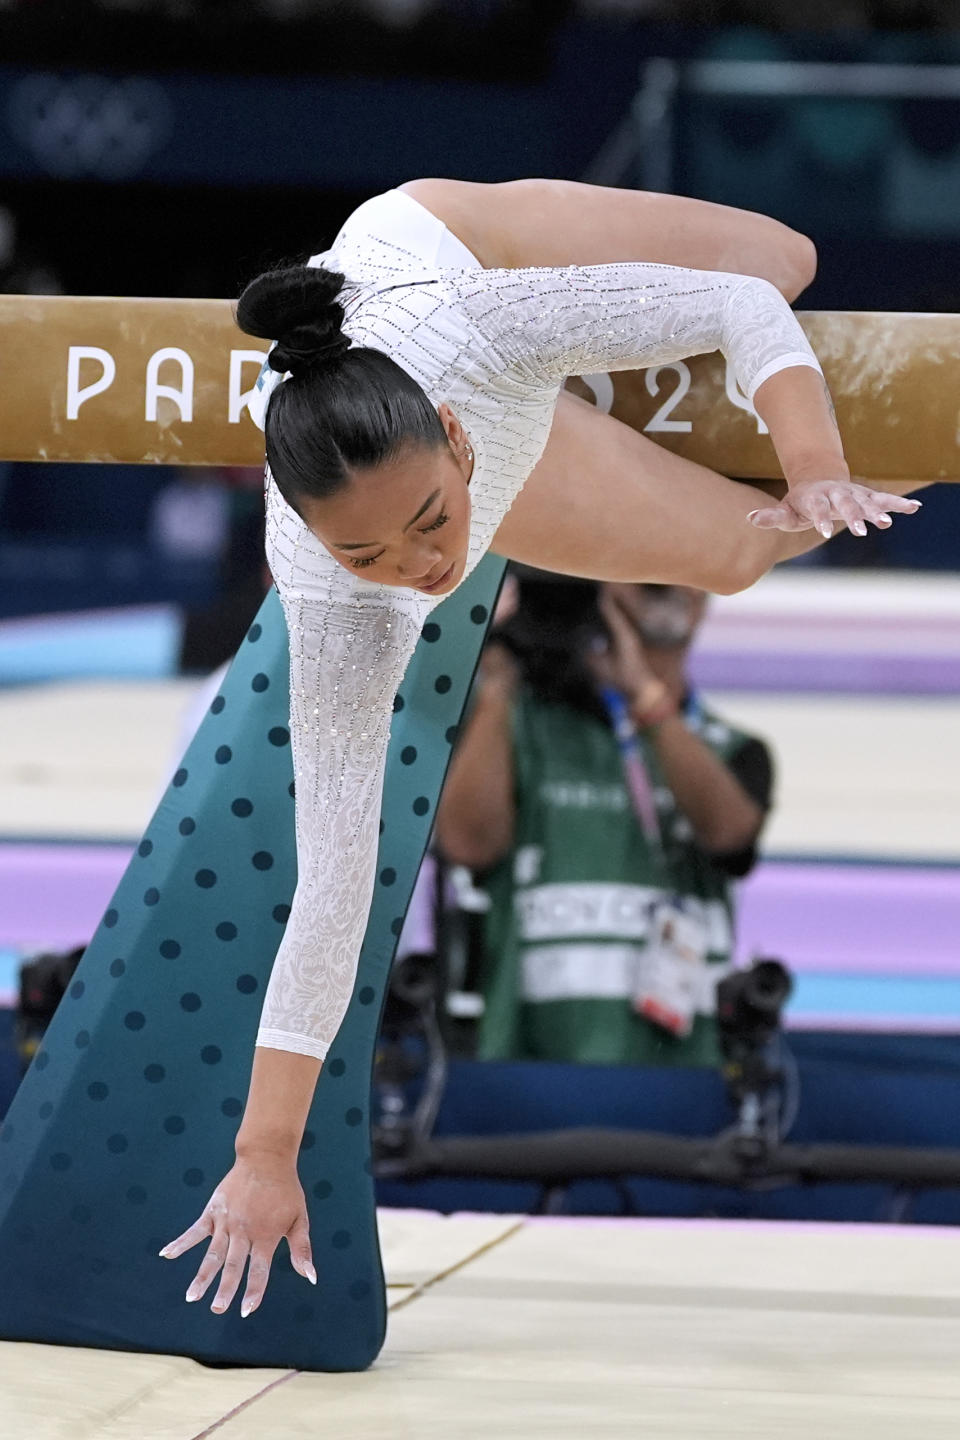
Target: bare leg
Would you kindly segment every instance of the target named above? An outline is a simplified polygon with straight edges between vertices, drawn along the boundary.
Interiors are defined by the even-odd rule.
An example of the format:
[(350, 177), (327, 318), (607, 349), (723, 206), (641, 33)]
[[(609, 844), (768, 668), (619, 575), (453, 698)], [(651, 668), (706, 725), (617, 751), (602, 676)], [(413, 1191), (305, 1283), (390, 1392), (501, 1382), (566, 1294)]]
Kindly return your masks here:
[(705, 270), (728, 271), (769, 279), (791, 302), (812, 281), (816, 266), (816, 250), (808, 238), (773, 219), (757, 213), (680, 196), (586, 185), (574, 182), (531, 179), (492, 185), (436, 179), (410, 181), (401, 187), (446, 224), (486, 267), (589, 265), (622, 262), (652, 262)]
[(797, 533), (755, 529), (745, 518), (754, 509), (769, 503), (765, 490), (731, 480), (673, 454), (574, 395), (561, 394), (546, 450), (496, 533), (491, 547), (503, 556), (549, 570), (596, 579), (684, 584), (723, 594), (747, 588), (776, 563), (814, 548), (822, 539), (814, 530)]

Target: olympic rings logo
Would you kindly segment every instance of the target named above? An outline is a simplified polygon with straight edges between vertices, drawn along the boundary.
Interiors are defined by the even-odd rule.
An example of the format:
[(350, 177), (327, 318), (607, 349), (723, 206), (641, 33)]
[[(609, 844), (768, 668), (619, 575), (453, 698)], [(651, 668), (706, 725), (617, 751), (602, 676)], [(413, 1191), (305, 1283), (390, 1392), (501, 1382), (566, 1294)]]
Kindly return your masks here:
[(114, 78), (91, 75), (69, 77), (35, 72), (18, 81), (11, 91), (8, 110), (13, 135), (50, 175), (67, 179), (91, 177), (111, 181), (125, 180), (141, 172), (149, 158), (168, 138), (172, 122), (170, 101), (160, 83), (142, 78)]

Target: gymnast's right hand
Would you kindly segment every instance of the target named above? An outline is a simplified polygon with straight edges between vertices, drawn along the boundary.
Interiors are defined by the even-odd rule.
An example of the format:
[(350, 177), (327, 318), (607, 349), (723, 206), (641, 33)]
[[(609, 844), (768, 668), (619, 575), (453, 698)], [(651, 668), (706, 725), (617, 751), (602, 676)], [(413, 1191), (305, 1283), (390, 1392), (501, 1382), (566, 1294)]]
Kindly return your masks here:
[(201, 1299), (219, 1273), (221, 1279), (210, 1309), (217, 1314), (225, 1312), (237, 1293), (249, 1260), (241, 1314), (244, 1318), (259, 1306), (267, 1285), (274, 1253), (280, 1241), (286, 1238), (294, 1270), (315, 1285), (318, 1281), (312, 1262), (306, 1202), (296, 1169), (296, 1158), (260, 1153), (240, 1156), (214, 1192), (198, 1220), (159, 1252), (163, 1258), (174, 1259), (209, 1238), (211, 1242), (185, 1297), (190, 1303)]

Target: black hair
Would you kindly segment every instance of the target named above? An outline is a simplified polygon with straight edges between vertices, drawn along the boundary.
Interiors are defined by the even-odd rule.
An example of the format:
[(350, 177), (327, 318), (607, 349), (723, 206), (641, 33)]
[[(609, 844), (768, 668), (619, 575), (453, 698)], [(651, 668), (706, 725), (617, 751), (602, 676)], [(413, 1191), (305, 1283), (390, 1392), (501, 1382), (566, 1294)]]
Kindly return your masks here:
[(408, 444), (442, 445), (447, 437), (436, 410), (421, 387), (395, 362), (376, 348), (352, 345), (343, 331), (344, 311), (340, 296), (345, 280), (343, 273), (296, 263), (262, 273), (246, 286), (236, 306), (236, 322), (245, 333), (276, 341), (268, 357), (272, 369), (291, 376), (271, 394), (265, 420), (266, 457), (272, 476), (287, 502), (300, 514), (299, 497), (327, 498), (348, 486), (352, 470), (370, 468), (393, 458)]

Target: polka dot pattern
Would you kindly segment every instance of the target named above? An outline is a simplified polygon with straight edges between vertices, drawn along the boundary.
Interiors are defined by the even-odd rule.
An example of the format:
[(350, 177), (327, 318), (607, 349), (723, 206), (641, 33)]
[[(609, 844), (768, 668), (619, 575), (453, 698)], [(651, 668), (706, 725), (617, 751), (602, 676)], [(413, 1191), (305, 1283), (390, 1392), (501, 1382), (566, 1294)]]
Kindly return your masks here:
[[(287, 919), (296, 879), (286, 656), (276, 597), (271, 595), (210, 707), (70, 986), (68, 1010), (53, 1024), (0, 1132), (0, 1187), (12, 1188), (9, 1214), (0, 1207), (0, 1253), (18, 1252), (16, 1283), (51, 1301), (43, 1339), (98, 1344), (87, 1330), (85, 1291), (95, 1276), (98, 1297), (130, 1330), (116, 1337), (125, 1348), (181, 1352), (194, 1314), (182, 1307), (182, 1284), (155, 1257), (176, 1230), (158, 1233), (161, 1215), (195, 1218), (228, 1165), (246, 1094), (253, 1040), (272, 957)], [(395, 703), (373, 903), (353, 1004), (321, 1075), (299, 1159), (315, 1253), (323, 1267), (323, 1302), (303, 1298), (303, 1281), (286, 1265), (274, 1266), (275, 1317), (269, 1325), (214, 1326), (201, 1358), (237, 1364), (348, 1370), (365, 1368), (373, 1360), (383, 1314), (369, 1176), (370, 1073), (391, 942), (399, 930), (483, 633), (476, 606), (492, 607), (496, 576), (479, 572), (436, 610)], [(76, 1265), (57, 1267), (42, 1243), (46, 1235), (76, 1236)], [(157, 1296), (157, 1304), (129, 1307), (129, 1293)], [(49, 1178), (16, 1186), (38, 1169)], [(39, 1143), (38, 1168), (26, 1160)], [(337, 1326), (319, 1323), (335, 1311)], [(37, 1237), (17, 1244), (17, 1231)]]

